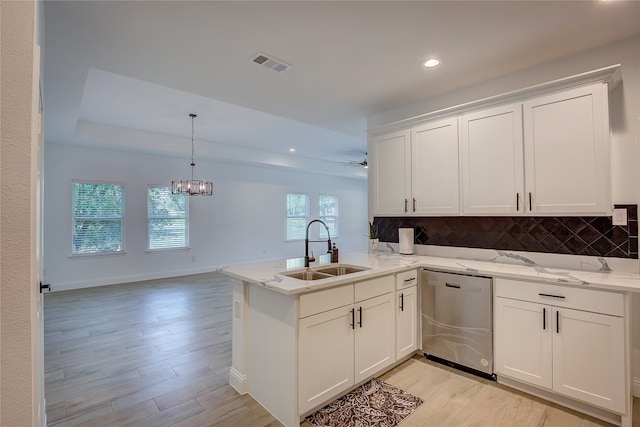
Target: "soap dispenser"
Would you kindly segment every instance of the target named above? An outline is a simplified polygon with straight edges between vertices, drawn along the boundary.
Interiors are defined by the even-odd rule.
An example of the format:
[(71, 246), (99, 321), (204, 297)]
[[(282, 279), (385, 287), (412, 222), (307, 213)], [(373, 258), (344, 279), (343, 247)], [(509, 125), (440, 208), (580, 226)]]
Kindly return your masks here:
[(331, 254), (331, 263), (338, 263), (339, 261), (339, 251), (334, 242), (332, 247)]

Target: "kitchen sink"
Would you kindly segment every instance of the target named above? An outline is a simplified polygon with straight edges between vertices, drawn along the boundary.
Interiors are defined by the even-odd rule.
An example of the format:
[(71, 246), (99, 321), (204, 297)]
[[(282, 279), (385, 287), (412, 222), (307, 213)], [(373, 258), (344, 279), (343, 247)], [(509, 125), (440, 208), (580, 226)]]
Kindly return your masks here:
[(336, 266), (320, 267), (316, 268), (315, 271), (327, 274), (334, 276), (338, 276), (364, 271), (370, 268), (361, 267), (346, 265), (334, 265)]
[(281, 275), (293, 278), (295, 279), (308, 281), (311, 280), (318, 280), (355, 273), (367, 270), (370, 268), (356, 266), (336, 264), (336, 265), (325, 266), (302, 270), (291, 271), (279, 273)]
[(297, 279), (302, 280), (307, 280), (305, 281), (324, 279), (334, 277), (333, 275), (322, 273), (312, 270), (303, 270), (305, 271), (285, 272), (279, 274), (286, 276)]

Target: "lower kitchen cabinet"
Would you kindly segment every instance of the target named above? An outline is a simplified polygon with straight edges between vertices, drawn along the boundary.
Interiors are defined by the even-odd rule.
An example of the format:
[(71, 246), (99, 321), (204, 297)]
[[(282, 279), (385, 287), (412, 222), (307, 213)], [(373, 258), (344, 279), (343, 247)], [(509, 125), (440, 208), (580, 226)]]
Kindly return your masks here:
[(404, 272), (396, 274), (396, 290), (395, 294), (396, 312), (396, 343), (395, 352), (396, 360), (399, 360), (414, 353), (418, 347), (418, 326), (419, 322), (417, 285), (418, 281), (418, 270)]
[(321, 313), (299, 320), (298, 362), (299, 376), (299, 410), (302, 414), (325, 401), (348, 390), (354, 383), (354, 338), (355, 330), (351, 327), (353, 306), (347, 306)]
[(552, 316), (555, 321), (555, 330), (553, 336), (553, 384), (554, 390), (567, 396), (595, 405), (619, 412), (625, 412), (625, 390), (624, 325), (623, 318), (613, 316), (568, 309), (554, 308)]
[[(298, 328), (298, 411), (303, 414), (350, 389), (356, 384), (374, 375), (395, 362), (395, 325), (394, 280), (391, 275), (300, 296), (300, 312), (310, 316), (299, 319)], [(344, 305), (344, 290), (351, 290), (351, 299), (349, 305)], [(327, 309), (327, 301), (333, 301), (341, 307)], [(327, 311), (315, 312), (314, 307)]]
[(621, 414), (626, 414), (626, 388), (624, 300), (621, 294), (502, 279), (495, 279), (494, 333), (496, 373), (552, 391), (576, 400)]
[(355, 384), (375, 374), (385, 367), (391, 365), (395, 360), (395, 324), (394, 297), (392, 292), (369, 300), (356, 303), (354, 307), (356, 311), (355, 342), (355, 355), (354, 359), (355, 377)]
[(545, 320), (550, 307), (535, 303), (504, 298), (496, 298), (494, 308), (494, 319), (495, 369), (498, 374), (503, 374), (515, 379), (521, 380), (533, 385), (550, 389), (552, 388), (552, 342), (551, 327)]

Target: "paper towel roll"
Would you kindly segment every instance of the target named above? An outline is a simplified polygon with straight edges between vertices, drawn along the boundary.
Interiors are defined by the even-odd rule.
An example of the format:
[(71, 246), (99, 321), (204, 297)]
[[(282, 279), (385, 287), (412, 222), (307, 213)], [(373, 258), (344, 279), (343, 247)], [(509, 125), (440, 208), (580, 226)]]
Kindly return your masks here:
[(414, 228), (399, 228), (399, 254), (413, 254), (414, 246)]

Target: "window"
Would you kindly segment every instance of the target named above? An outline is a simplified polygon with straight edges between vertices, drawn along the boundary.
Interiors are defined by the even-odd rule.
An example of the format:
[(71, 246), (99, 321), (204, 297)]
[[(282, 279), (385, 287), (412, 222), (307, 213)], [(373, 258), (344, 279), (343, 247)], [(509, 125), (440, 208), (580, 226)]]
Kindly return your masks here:
[[(330, 238), (339, 237), (338, 216), (338, 199), (334, 196), (321, 195), (319, 198), (319, 214), (320, 218), (328, 227), (330, 231)], [(325, 231), (323, 227), (321, 229), (321, 237)]]
[(100, 254), (124, 252), (124, 184), (113, 183), (81, 182), (73, 181), (72, 186), (72, 210), (73, 222), (72, 255), (91, 254)]
[(303, 194), (287, 194), (287, 212), (286, 235), (287, 240), (300, 240), (305, 238), (305, 228), (308, 221), (308, 196)]
[(171, 188), (167, 186), (148, 186), (147, 211), (148, 239), (148, 250), (188, 248), (189, 242), (188, 199), (186, 195), (175, 195), (171, 194)]

